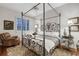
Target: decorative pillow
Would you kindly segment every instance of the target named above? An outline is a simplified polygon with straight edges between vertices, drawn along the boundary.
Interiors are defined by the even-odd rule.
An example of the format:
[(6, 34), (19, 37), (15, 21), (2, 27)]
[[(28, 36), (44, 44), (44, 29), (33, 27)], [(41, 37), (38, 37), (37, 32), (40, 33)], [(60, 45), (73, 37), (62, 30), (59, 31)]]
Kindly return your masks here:
[(32, 37), (32, 35), (28, 34), (24, 36), (28, 39), (31, 39)]

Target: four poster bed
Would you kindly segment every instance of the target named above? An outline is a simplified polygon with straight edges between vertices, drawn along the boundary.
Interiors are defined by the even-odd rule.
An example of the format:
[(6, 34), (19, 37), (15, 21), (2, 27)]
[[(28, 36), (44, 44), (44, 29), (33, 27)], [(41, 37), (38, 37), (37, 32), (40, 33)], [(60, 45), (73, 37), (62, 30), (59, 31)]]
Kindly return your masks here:
[[(26, 47), (31, 51), (35, 53), (37, 55), (44, 55), (42, 56), (48, 55), (52, 55), (53, 52), (56, 47), (60, 45), (60, 39), (61, 41), (60, 36), (60, 15), (48, 2), (48, 6), (50, 6), (57, 14), (58, 15), (51, 18), (53, 18), (58, 17), (59, 23), (58, 21), (59, 25), (59, 29), (57, 33), (59, 34), (55, 36), (54, 36), (50, 34), (51, 35), (46, 35), (45, 32), (46, 31), (45, 28), (45, 3), (43, 3), (43, 33), (41, 36), (39, 33), (35, 39), (32, 34), (23, 35), (23, 30), (21, 31), (22, 35), (22, 45)], [(23, 16), (37, 6), (41, 4), (39, 3), (32, 8), (26, 12), (24, 14), (23, 12), (21, 13), (22, 17), (23, 20)], [(51, 33), (54, 34), (56, 33)], [(49, 18), (48, 17), (48, 19), (49, 19)], [(23, 22), (22, 21), (22, 23), (23, 23)]]

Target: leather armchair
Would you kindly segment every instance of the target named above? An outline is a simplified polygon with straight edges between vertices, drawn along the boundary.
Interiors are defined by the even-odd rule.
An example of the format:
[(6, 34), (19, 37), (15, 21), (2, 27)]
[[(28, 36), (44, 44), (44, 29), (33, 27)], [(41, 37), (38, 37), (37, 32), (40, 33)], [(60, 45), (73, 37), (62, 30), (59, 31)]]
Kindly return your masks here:
[(3, 46), (15, 46), (20, 44), (20, 38), (17, 36), (12, 36), (7, 32), (5, 33), (0, 34), (0, 38)]

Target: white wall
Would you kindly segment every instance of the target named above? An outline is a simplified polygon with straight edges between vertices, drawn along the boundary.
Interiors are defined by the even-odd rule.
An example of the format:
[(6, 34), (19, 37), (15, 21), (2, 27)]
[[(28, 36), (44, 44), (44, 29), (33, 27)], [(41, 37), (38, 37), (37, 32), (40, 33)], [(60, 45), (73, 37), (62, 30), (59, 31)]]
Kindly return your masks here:
[[(8, 32), (13, 36), (14, 35), (18, 35), (21, 39), (21, 31), (18, 31), (16, 27), (16, 18), (20, 17), (20, 12), (15, 12), (17, 11), (12, 10), (2, 7), (0, 7), (0, 33), (7, 32)], [(4, 30), (4, 20), (9, 20), (14, 21), (14, 30)], [(33, 28), (35, 22), (34, 21), (32, 18), (25, 17), (27, 18), (25, 19), (29, 19), (30, 24), (29, 24), (30, 26), (30, 30), (29, 31), (25, 31), (25, 33), (30, 32), (32, 32), (34, 30), (34, 26)]]

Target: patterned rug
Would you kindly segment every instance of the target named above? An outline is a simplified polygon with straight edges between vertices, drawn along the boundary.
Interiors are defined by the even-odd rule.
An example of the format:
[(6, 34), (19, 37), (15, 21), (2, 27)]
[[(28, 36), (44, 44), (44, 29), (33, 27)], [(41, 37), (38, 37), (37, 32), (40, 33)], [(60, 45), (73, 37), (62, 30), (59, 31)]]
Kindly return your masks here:
[[(7, 49), (8, 53), (8, 56), (35, 56), (35, 54), (34, 53), (30, 51), (26, 48), (20, 45), (18, 46), (12, 47)], [(64, 49), (56, 48), (58, 49), (54, 49), (56, 50), (52, 53), (52, 56), (71, 56), (72, 54), (68, 51)]]

